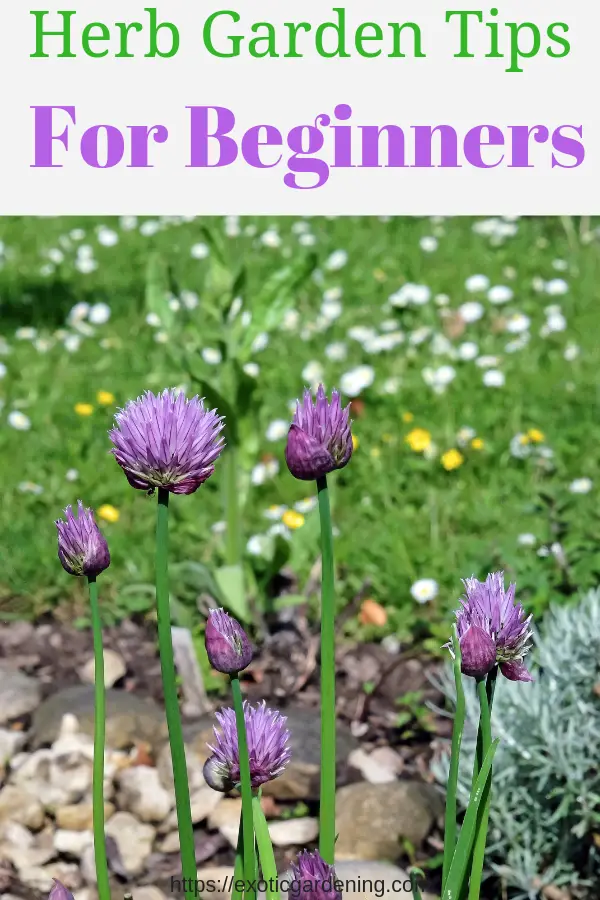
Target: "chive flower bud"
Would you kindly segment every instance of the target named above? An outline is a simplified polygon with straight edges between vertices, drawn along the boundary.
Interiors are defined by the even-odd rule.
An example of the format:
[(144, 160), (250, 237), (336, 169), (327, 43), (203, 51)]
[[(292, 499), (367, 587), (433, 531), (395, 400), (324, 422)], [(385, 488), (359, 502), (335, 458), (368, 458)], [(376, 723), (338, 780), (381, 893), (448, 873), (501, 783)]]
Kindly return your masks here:
[(58, 533), (58, 557), (64, 569), (71, 575), (95, 577), (107, 568), (110, 563), (110, 555), (107, 542), (96, 524), (93, 511), (85, 508), (81, 500), (77, 502), (77, 514), (74, 514), (71, 505), (65, 509), (65, 520), (57, 519), (55, 523)]
[(208, 658), (213, 668), (220, 672), (231, 675), (239, 672), (246, 668), (252, 660), (253, 650), (247, 635), (238, 621), (229, 615), (222, 609), (210, 610), (205, 629), (205, 642)]
[(292, 475), (301, 480), (315, 480), (325, 476), (334, 470), (344, 468), (350, 459), (353, 449), (349, 415), (349, 406), (343, 410), (339, 393), (334, 389), (330, 403), (327, 399), (322, 383), (318, 388), (315, 402), (309, 390), (305, 390), (302, 402), (298, 401), (292, 423), (289, 430), (285, 454), (286, 462)]

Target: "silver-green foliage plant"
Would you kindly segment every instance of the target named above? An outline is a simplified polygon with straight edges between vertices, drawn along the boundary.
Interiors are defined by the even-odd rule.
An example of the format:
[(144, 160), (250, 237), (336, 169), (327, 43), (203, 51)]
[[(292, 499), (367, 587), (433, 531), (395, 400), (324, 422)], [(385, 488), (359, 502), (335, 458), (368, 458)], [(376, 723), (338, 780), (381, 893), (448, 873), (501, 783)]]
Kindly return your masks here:
[[(486, 856), (489, 871), (502, 877), (514, 900), (536, 900), (547, 885), (580, 887), (582, 896), (595, 897), (600, 889), (600, 850), (595, 842), (600, 825), (600, 590), (593, 590), (576, 605), (551, 608), (536, 639), (533, 674), (535, 681), (524, 692), (519, 684), (504, 680), (497, 686), (492, 715), (492, 733), (501, 740), (495, 757), (490, 818), (490, 836)], [(459, 773), (458, 801), (465, 806), (469, 796), (479, 714), (474, 679), (465, 679), (466, 719)], [(449, 761), (446, 756), (433, 762), (434, 775), (443, 784), (447, 782)], [(448, 668), (443, 674), (440, 685), (447, 696), (455, 699), (453, 672)]]

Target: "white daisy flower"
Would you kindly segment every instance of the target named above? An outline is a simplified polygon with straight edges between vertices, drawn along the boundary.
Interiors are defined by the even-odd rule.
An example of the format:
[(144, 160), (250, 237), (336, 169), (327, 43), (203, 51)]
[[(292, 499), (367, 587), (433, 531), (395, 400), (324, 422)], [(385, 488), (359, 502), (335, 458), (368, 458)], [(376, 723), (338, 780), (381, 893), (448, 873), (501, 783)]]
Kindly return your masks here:
[(435, 237), (431, 236), (425, 236), (420, 239), (419, 244), (420, 247), (423, 252), (430, 253), (435, 252), (438, 248), (438, 241)]
[(25, 414), (18, 410), (12, 410), (8, 415), (7, 420), (9, 425), (13, 428), (19, 431), (26, 431), (31, 429), (31, 421)]
[(309, 497), (294, 503), (294, 509), (298, 512), (303, 514), (307, 514), (316, 508), (318, 501), (316, 497)]
[(30, 341), (34, 340), (37, 336), (37, 329), (32, 327), (20, 327), (15, 332), (15, 338), (18, 340), (25, 340)]
[(436, 598), (439, 591), (438, 583), (433, 579), (425, 578), (415, 581), (409, 590), (413, 598), (419, 603), (424, 604)]
[(592, 480), (586, 476), (572, 481), (569, 486), (569, 492), (577, 494), (587, 494), (592, 490), (593, 484)]
[(340, 388), (343, 393), (350, 397), (356, 397), (366, 388), (372, 385), (375, 377), (375, 371), (372, 366), (362, 365), (343, 374), (340, 380)]
[(22, 493), (29, 493), (34, 495), (38, 495), (42, 494), (44, 490), (42, 486), (36, 483), (29, 481), (23, 481), (18, 484), (18, 490)]
[(81, 345), (81, 337), (76, 334), (67, 334), (63, 341), (63, 345), (66, 351), (70, 353), (73, 353), (78, 351)]
[(251, 536), (247, 542), (246, 549), (249, 554), (253, 556), (267, 556), (272, 546), (272, 542), (268, 534), (261, 534)]
[(275, 228), (270, 228), (261, 235), (260, 240), (263, 246), (273, 249), (278, 249), (281, 245), (281, 237)]
[(547, 294), (554, 296), (560, 296), (566, 294), (569, 290), (569, 285), (564, 279), (556, 278), (545, 283), (544, 289)]
[(193, 259), (200, 260), (206, 259), (209, 255), (210, 251), (208, 245), (202, 242), (200, 242), (193, 245), (190, 250), (190, 254)]
[(319, 383), (323, 381), (324, 375), (324, 369), (320, 362), (316, 361), (310, 361), (303, 369), (301, 374), (304, 381), (307, 385), (316, 389)]
[(490, 281), (487, 276), (480, 274), (475, 274), (468, 277), (465, 282), (465, 289), (471, 293), (483, 292), (489, 289)]
[(505, 377), (504, 373), (496, 369), (488, 369), (483, 376), (483, 384), (487, 387), (502, 387), (505, 383)]
[(89, 322), (95, 325), (102, 325), (109, 321), (111, 314), (111, 310), (108, 304), (100, 302), (93, 305), (91, 307), (88, 314), (88, 318)]
[(461, 305), (458, 309), (458, 311), (462, 319), (467, 323), (472, 323), (481, 319), (484, 314), (484, 308), (482, 304), (476, 301), (470, 301)]
[(334, 342), (325, 347), (325, 356), (332, 361), (343, 361), (347, 355), (347, 350), (346, 345), (342, 342)]
[(97, 233), (98, 242), (105, 247), (112, 247), (118, 244), (119, 240), (118, 234), (113, 230), (104, 226), (100, 226)]
[(265, 332), (260, 332), (254, 339), (251, 346), (251, 352), (256, 353), (263, 351), (268, 346), (269, 340), (269, 335)]
[(248, 362), (243, 367), (243, 372), (250, 377), (254, 378), (258, 378), (260, 371), (260, 367), (257, 363), (253, 362)]
[(537, 543), (537, 539), (535, 535), (531, 533), (523, 533), (518, 535), (517, 540), (518, 545), (525, 547), (534, 547)]
[(428, 286), (419, 284), (407, 283), (396, 292), (389, 297), (389, 303), (393, 306), (399, 308), (403, 308), (409, 305), (421, 306), (427, 304), (431, 297), (431, 290)]
[(338, 271), (344, 267), (348, 260), (348, 255), (346, 251), (341, 249), (333, 252), (325, 262), (324, 267), (327, 271)]
[(530, 318), (524, 314), (520, 313), (514, 313), (509, 319), (506, 325), (506, 331), (513, 334), (520, 334), (527, 331), (531, 324)]
[(479, 352), (479, 348), (477, 344), (473, 342), (464, 342), (459, 345), (457, 353), (460, 360), (465, 361), (470, 361), (477, 358)]
[(500, 305), (509, 302), (514, 296), (513, 290), (509, 286), (501, 285), (491, 286), (487, 294), (488, 301), (495, 305)]
[(220, 350), (216, 348), (207, 347), (202, 350), (201, 354), (204, 361), (206, 363), (209, 365), (217, 365), (221, 363), (222, 359), (222, 355)]
[(564, 359), (570, 362), (578, 358), (580, 354), (580, 350), (579, 346), (573, 343), (569, 342), (566, 347), (564, 351)]
[(74, 468), (69, 468), (65, 474), (65, 479), (69, 482), (74, 482), (79, 478), (79, 474), (78, 470)]
[(274, 521), (281, 520), (283, 514), (287, 511), (288, 507), (284, 505), (273, 505), (264, 511), (264, 516), (268, 519)]
[(273, 442), (283, 439), (287, 435), (290, 426), (288, 421), (281, 419), (276, 419), (269, 424), (266, 431), (266, 439)]

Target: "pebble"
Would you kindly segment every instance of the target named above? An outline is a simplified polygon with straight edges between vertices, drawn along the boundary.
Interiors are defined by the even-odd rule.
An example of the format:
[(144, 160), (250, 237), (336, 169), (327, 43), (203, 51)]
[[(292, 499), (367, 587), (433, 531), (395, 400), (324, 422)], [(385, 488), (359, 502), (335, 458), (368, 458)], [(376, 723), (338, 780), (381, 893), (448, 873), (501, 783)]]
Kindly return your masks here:
[[(103, 653), (104, 661), (104, 680), (106, 688), (112, 688), (115, 683), (125, 676), (127, 669), (124, 659), (120, 654), (113, 650), (104, 647)], [(93, 656), (83, 665), (80, 671), (80, 677), (83, 682), (87, 684), (95, 684), (95, 661)]]
[(317, 838), (319, 831), (319, 827), (317, 819), (309, 817), (299, 817), (280, 821), (270, 822), (268, 826), (272, 844), (277, 847), (300, 846), (313, 842)]

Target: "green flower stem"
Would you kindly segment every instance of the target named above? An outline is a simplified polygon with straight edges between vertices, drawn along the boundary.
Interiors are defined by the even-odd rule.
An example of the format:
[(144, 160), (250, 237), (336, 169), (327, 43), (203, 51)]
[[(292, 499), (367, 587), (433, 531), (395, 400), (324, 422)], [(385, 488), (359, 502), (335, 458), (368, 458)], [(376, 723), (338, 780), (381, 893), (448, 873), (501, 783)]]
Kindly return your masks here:
[(237, 449), (231, 444), (224, 452), (223, 459), (225, 468), (224, 477), (226, 536), (226, 559), (227, 565), (240, 565), (242, 560), (242, 543), (241, 520), (239, 505), (238, 462)]
[(105, 830), (104, 787), (105, 721), (105, 685), (102, 631), (96, 575), (88, 577), (90, 598), (93, 638), (95, 671), (94, 669), (94, 739), (92, 795), (93, 799), (93, 825), (95, 862), (99, 900), (110, 900), (109, 876), (106, 851)]
[(262, 877), (266, 882), (266, 900), (279, 900), (279, 892), (277, 888), (277, 870), (273, 848), (266, 819), (260, 803), (260, 798), (259, 794), (254, 794), (252, 802), (253, 803), (254, 825), (262, 873)]
[(156, 595), (159, 647), (163, 687), (173, 772), (184, 889), (186, 900), (197, 900), (195, 885), (197, 875), (194, 838), (185, 750), (179, 707), (172, 641), (168, 569), (168, 512), (169, 492), (159, 488), (158, 497), (156, 541)]
[(242, 798), (242, 820), (244, 859), (244, 879), (246, 883), (245, 898), (249, 900), (256, 897), (256, 891), (254, 887), (257, 877), (255, 850), (251, 778), (247, 739), (242, 694), (238, 675), (231, 675), (230, 680), (237, 728), (241, 794)]
[(413, 900), (421, 900), (421, 894), (419, 886), (417, 880), (418, 877), (424, 878), (424, 874), (422, 870), (416, 867), (412, 867), (409, 872), (411, 884), (411, 889)]
[(335, 660), (335, 609), (333, 539), (329, 495), (326, 476), (317, 480), (317, 486), (321, 533), (322, 575), (321, 620), (321, 751), (319, 848), (322, 858), (330, 865), (334, 865), (335, 845), (336, 752)]
[(236, 886), (244, 879), (244, 854), (243, 831), (243, 816), (240, 814), (240, 819), (238, 833), (238, 839), (236, 849), (234, 868), (233, 890), (232, 891), (231, 900), (242, 900), (244, 894), (243, 890), (238, 890)]
[(445, 816), (443, 866), (442, 883), (442, 890), (445, 885), (455, 849), (456, 841), (457, 811), (457, 789), (460, 751), (465, 721), (465, 700), (461, 669), (461, 653), (457, 630), (454, 625), (452, 642), (454, 655), (453, 667), (456, 691), (456, 708), (453, 728), (449, 774), (447, 788)]
[[(490, 809), (492, 776), (490, 771), (490, 776), (485, 788), (480, 808), (478, 828), (474, 844), (469, 887), (468, 900), (479, 900), (487, 836)], [(477, 691), (480, 703), (480, 728), (483, 759), (486, 756), (492, 744), (491, 723), (491, 712), (498, 670), (496, 665), (488, 675), (486, 681), (480, 680), (477, 684)]]

